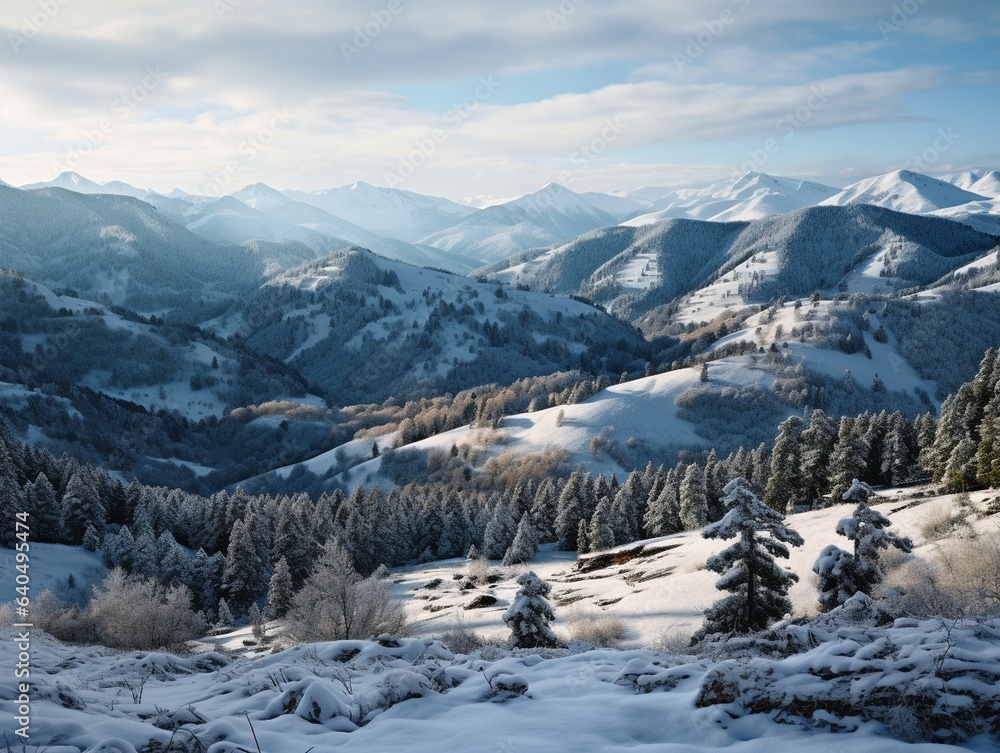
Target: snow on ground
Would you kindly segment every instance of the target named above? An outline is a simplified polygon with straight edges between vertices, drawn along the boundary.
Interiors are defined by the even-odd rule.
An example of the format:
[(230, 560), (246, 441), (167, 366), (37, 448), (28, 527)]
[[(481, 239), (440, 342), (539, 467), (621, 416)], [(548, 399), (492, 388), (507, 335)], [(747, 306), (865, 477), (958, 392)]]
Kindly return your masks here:
[[(703, 561), (727, 542), (704, 540), (695, 531), (618, 548), (639, 555), (622, 563), (575, 570), (573, 556), (546, 548), (530, 567), (552, 583), (559, 633), (574, 612), (618, 615), (630, 630), (624, 649), (597, 649), (577, 642), (564, 649), (509, 651), (494, 645), (470, 655), (457, 654), (434, 638), (459, 623), (501, 640), (508, 634), (500, 619), (515, 590), (511, 579), (461, 592), (459, 560), (393, 572), (394, 589), (415, 619), (413, 638), (307, 644), (269, 653), (280, 641), (256, 646), (247, 628), (203, 639), (190, 656), (62, 645), (37, 630), (31, 636), (30, 751), (133, 753), (141, 748), (236, 753), (243, 751), (395, 751), (437, 753), (448, 750), (490, 753), (517, 750), (688, 753), (725, 749), (737, 753), (832, 753), (850, 749), (867, 753), (928, 753), (951, 750), (996, 751), (996, 741), (983, 732), (995, 711), (1000, 683), (1000, 623), (901, 619), (879, 622), (878, 607), (859, 599), (849, 609), (805, 623), (785, 622), (761, 639), (726, 643), (727, 660), (684, 655), (683, 637), (700, 622), (697, 613), (719, 596)], [(811, 612), (816, 593), (807, 572), (822, 545), (843, 540), (832, 532), (838, 519), (850, 513), (850, 504), (788, 516), (806, 544), (793, 550), (790, 566), (803, 576), (791, 594), (797, 613)], [(954, 500), (914, 496), (922, 490), (891, 490), (876, 508), (892, 517), (895, 531), (915, 538), (915, 557), (930, 555), (936, 545), (920, 538), (920, 525), (936, 507)], [(20, 703), (13, 671), (0, 674), (0, 714), (13, 721)], [(484, 609), (462, 609), (474, 596), (495, 595), (498, 604)], [(13, 657), (14, 630), (0, 629), (0, 645)], [(920, 733), (943, 744), (902, 742), (899, 738)], [(75, 554), (64, 547), (51, 547), (66, 568)], [(675, 653), (648, 647), (667, 635)], [(962, 728), (972, 737), (967, 743), (956, 744)], [(991, 520), (974, 523), (984, 533)], [(988, 495), (972, 495), (977, 506)]]
[(645, 290), (660, 284), (661, 276), (656, 253), (641, 253), (635, 255), (624, 267), (615, 274), (615, 281), (627, 290)]
[[(100, 552), (89, 552), (80, 547), (32, 542), (29, 536), (29, 562), (30, 594), (34, 600), (45, 590), (49, 590), (61, 596), (86, 596), (90, 591), (90, 586), (101, 581), (106, 571)], [(0, 604), (5, 604), (14, 599), (17, 572), (14, 552), (5, 549), (0, 559)], [(75, 595), (67, 589), (67, 582), (71, 574), (76, 583)]]
[(680, 308), (673, 321), (683, 324), (708, 322), (731, 309), (746, 305), (746, 298), (739, 293), (740, 286), (751, 282), (754, 276), (762, 277), (764, 281), (776, 276), (778, 269), (777, 252), (760, 252), (732, 269), (719, 279), (681, 298), (679, 302)]
[[(647, 647), (661, 641), (684, 644), (703, 622), (702, 613), (722, 595), (713, 586), (720, 576), (704, 568), (707, 559), (732, 542), (703, 539), (699, 532), (687, 532), (666, 537), (628, 544), (611, 551), (645, 550), (631, 561), (583, 572), (576, 569), (576, 553), (555, 551), (552, 545), (545, 545), (530, 564), (513, 568), (494, 567), (492, 572), (508, 576), (502, 582), (469, 590), (462, 590), (465, 560), (455, 559), (402, 570), (394, 575), (394, 594), (404, 602), (416, 636), (438, 636), (461, 625), (494, 639), (508, 634), (501, 618), (516, 592), (515, 574), (528, 568), (550, 583), (557, 617), (556, 630), (568, 639), (574, 622), (609, 616), (620, 617), (628, 630), (622, 645), (630, 648)], [(850, 515), (854, 506), (844, 504), (788, 516), (786, 522), (804, 538), (804, 546), (791, 549), (791, 559), (779, 563), (801, 576), (790, 592), (795, 615), (816, 614), (817, 590), (811, 568), (821, 550), (830, 543), (849, 549), (850, 543), (834, 531), (839, 520)], [(892, 520), (892, 531), (913, 538), (916, 557), (931, 559), (938, 551), (936, 543), (922, 539), (921, 524), (930, 516), (954, 505), (954, 496), (913, 498), (925, 489), (901, 489), (886, 491), (881, 498), (887, 500), (873, 506)], [(486, 594), (498, 599), (494, 606), (477, 609), (467, 609), (474, 598)], [(985, 519), (975, 524), (983, 534), (995, 532), (996, 519)], [(980, 505), (993, 494), (974, 493), (973, 501)], [(585, 555), (583, 561), (597, 556)]]

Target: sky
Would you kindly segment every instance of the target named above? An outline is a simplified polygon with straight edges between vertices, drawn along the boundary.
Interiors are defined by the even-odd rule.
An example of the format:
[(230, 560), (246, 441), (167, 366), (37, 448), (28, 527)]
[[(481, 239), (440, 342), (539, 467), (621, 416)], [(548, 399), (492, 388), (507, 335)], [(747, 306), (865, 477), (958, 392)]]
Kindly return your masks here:
[(259, 181), (281, 189), (318, 190), (360, 181), (453, 198), (521, 195), (554, 180), (576, 191), (697, 186), (752, 170), (842, 185), (903, 167), (933, 174), (1000, 165), (1000, 4), (994, 0), (686, 0), (451, 0), (5, 0), (0, 19), (0, 179), (15, 185), (46, 181), (69, 169), (101, 183), (117, 179), (144, 188), (219, 195)]

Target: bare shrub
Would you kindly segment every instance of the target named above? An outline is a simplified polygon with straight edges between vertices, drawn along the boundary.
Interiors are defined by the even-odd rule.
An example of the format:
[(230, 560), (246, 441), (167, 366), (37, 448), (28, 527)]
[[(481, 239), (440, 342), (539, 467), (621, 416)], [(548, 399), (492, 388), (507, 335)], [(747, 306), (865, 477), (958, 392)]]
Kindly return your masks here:
[(287, 616), (289, 633), (301, 641), (322, 641), (369, 638), (385, 633), (400, 635), (406, 631), (406, 621), (402, 606), (390, 597), (388, 582), (375, 576), (364, 578), (355, 570), (350, 553), (338, 542), (330, 542), (325, 548), (313, 573), (293, 599), (293, 604)]
[(186, 585), (168, 588), (153, 581), (132, 578), (118, 568), (110, 572), (100, 586), (95, 588), (86, 615), (92, 620), (98, 641), (104, 645), (128, 650), (176, 647), (204, 632), (207, 626), (203, 618), (193, 612), (191, 594)]
[(454, 654), (469, 654), (486, 646), (488, 642), (485, 638), (471, 629), (466, 622), (462, 613), (457, 612), (454, 624), (441, 636), (441, 640)]
[(567, 619), (566, 624), (571, 640), (581, 641), (602, 647), (617, 647), (627, 634), (627, 629), (622, 619), (615, 615), (602, 613), (598, 614), (591, 614), (580, 612), (573, 612)]
[(968, 529), (965, 533), (971, 530), (969, 519), (972, 509), (969, 505), (956, 505), (949, 501), (945, 501), (936, 505), (924, 520), (920, 529), (922, 537), (929, 542), (939, 541), (954, 534), (961, 529)]
[(934, 558), (929, 561), (912, 559), (888, 576), (884, 586), (884, 593), (901, 611), (921, 617), (935, 615), (947, 617), (985, 617), (1000, 614), (1000, 536), (985, 536), (974, 539), (954, 540), (938, 547)]

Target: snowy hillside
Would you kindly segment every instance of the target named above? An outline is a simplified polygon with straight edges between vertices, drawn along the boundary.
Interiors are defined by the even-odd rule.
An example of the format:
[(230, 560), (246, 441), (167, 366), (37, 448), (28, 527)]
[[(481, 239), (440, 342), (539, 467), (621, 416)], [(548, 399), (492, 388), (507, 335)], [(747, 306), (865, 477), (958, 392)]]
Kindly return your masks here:
[(669, 220), (650, 225), (607, 227), (510, 265), (501, 262), (487, 273), (506, 282), (559, 293), (577, 293), (606, 306), (612, 311), (633, 320), (682, 296), (690, 296), (679, 303), (691, 309), (690, 300), (713, 301), (712, 307), (684, 321), (708, 321), (727, 308), (763, 301), (778, 295), (804, 296), (815, 290), (865, 290), (927, 284), (996, 246), (997, 238), (958, 223), (899, 213), (872, 206), (854, 205), (843, 207), (813, 207), (750, 222), (719, 223), (689, 220)]
[(825, 205), (840, 206), (859, 203), (876, 205), (902, 212), (921, 214), (982, 200), (988, 197), (959, 188), (951, 183), (907, 170), (900, 170), (859, 181), (821, 203)]
[(58, 188), (44, 188), (28, 191), (0, 187), (0, 267), (15, 270), (57, 287), (70, 287), (93, 298), (106, 293), (114, 302), (144, 312), (184, 309), (182, 316), (189, 319), (256, 284), (262, 275), (262, 267), (243, 248), (215, 245), (160, 215), (151, 205), (131, 197), (101, 194), (87, 195)]
[(292, 366), (338, 404), (381, 401), (388, 397), (450, 391), (492, 382), (509, 383), (520, 377), (542, 375), (577, 367), (592, 348), (602, 350), (606, 364), (598, 357), (595, 368), (617, 372), (643, 364), (646, 346), (635, 330), (581, 302), (481, 283), (458, 276), (394, 262), (359, 249), (350, 249), (279, 275), (220, 319), (206, 325), (223, 337), (238, 332), (250, 347), (272, 355)]

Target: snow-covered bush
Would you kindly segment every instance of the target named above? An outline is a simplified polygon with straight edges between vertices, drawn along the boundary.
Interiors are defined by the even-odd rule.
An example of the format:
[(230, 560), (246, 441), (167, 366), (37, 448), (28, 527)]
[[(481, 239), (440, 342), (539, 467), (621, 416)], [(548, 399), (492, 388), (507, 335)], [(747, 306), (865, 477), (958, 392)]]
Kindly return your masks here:
[(531, 571), (519, 575), (516, 581), (520, 587), (511, 605), (502, 618), (512, 632), (509, 642), (511, 647), (520, 648), (554, 647), (559, 646), (560, 642), (551, 629), (550, 624), (554, 619), (554, 611), (547, 598), (551, 590), (551, 586)]
[(406, 628), (406, 619), (401, 605), (390, 597), (387, 583), (375, 577), (364, 578), (355, 570), (350, 553), (336, 541), (327, 544), (313, 573), (295, 596), (287, 617), (289, 633), (302, 641), (319, 641), (367, 638), (384, 633), (401, 634)]
[(616, 615), (605, 613), (597, 615), (575, 612), (568, 617), (566, 622), (571, 640), (580, 641), (600, 647), (616, 647), (628, 632), (623, 620)]

